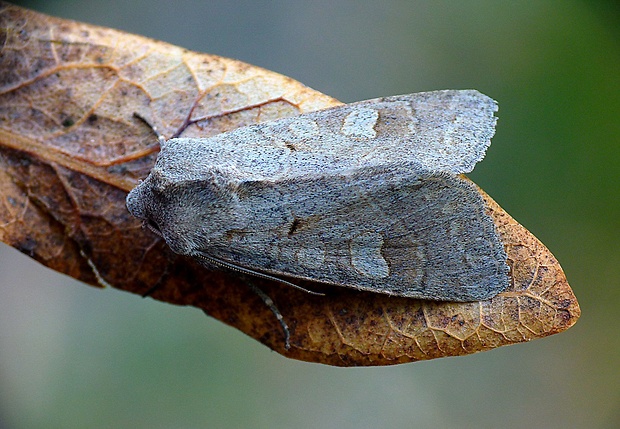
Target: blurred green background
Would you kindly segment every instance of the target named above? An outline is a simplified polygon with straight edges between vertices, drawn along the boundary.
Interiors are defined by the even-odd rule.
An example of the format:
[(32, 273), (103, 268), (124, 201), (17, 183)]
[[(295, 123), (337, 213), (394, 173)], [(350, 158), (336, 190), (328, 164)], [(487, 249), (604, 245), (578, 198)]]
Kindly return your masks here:
[(387, 95), (446, 88), (476, 88), (500, 101), (498, 131), (486, 158), (470, 176), (505, 209), (547, 245), (561, 263), (582, 307), (582, 319), (570, 330), (552, 337), (471, 356), (381, 368), (342, 369), (288, 360), (195, 309), (178, 307), (114, 290), (96, 290), (44, 268), (7, 246), (0, 247), (0, 428), (371, 428), (375, 427), (462, 428), (620, 428), (620, 279), (620, 8), (615, 1), (294, 1), (88, 1), (19, 2), (42, 12), (142, 34), (191, 49), (234, 58), (280, 72), (346, 102)]

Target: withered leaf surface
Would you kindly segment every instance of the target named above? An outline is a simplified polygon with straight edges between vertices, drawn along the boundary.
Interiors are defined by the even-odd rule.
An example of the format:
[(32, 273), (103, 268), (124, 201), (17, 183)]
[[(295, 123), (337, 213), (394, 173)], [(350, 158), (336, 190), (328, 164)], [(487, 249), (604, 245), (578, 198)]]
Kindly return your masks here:
[(337, 101), (284, 76), (233, 60), (192, 52), (157, 41), (104, 28), (46, 16), (5, 3), (0, 3), (0, 239), (49, 267), (92, 285), (109, 286), (140, 294), (152, 291), (153, 298), (171, 303), (199, 307), (213, 317), (231, 325), (286, 356), (297, 359), (341, 366), (382, 365), (468, 354), (551, 335), (573, 326), (581, 312), (557, 259), (540, 242), (483, 193), (506, 247), (512, 278), (510, 289), (490, 300), (473, 303), (443, 303), (406, 299), (332, 288), (326, 296), (313, 296), (278, 283), (255, 280), (277, 305), (291, 329), (291, 349), (285, 350), (282, 330), (273, 314), (235, 273), (208, 271), (194, 262), (174, 255), (165, 244), (129, 214), (124, 204), (127, 192), (149, 173), (159, 149), (152, 131), (136, 114), (152, 124), (167, 138), (182, 130), (182, 137), (204, 137), (250, 124), (337, 105)]

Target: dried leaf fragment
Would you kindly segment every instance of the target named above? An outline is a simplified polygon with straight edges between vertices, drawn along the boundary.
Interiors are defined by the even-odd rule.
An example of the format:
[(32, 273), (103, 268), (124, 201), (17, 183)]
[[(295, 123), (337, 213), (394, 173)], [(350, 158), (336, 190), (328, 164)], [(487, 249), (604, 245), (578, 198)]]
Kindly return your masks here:
[(99, 27), (50, 17), (0, 2), (0, 193), (0, 239), (48, 266), (92, 285), (108, 285), (140, 294), (154, 289), (153, 297), (171, 303), (196, 306), (291, 358), (342, 366), (381, 365), (468, 354), (550, 335), (570, 328), (580, 316), (579, 306), (557, 261), (543, 245), (482, 192), (505, 245), (511, 267), (511, 288), (491, 300), (475, 303), (435, 303), (338, 289), (323, 297), (312, 296), (276, 283), (260, 282), (260, 287), (273, 299), (291, 328), (291, 350), (285, 352), (281, 328), (273, 315), (234, 273), (208, 271), (188, 260), (173, 255), (162, 242), (130, 216), (125, 207), (125, 195), (152, 167), (158, 148), (151, 130), (134, 116), (141, 115), (169, 138), (181, 129), (184, 137), (211, 135), (245, 125), (337, 105), (337, 101), (278, 74), (229, 59), (192, 52), (160, 42)]

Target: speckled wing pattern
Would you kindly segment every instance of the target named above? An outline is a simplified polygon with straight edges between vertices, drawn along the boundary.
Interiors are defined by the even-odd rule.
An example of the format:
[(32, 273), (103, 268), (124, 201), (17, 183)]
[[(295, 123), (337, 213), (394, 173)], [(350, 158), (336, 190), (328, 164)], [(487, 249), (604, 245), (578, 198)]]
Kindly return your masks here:
[(206, 139), (175, 139), (165, 142), (151, 175), (128, 196), (128, 208), (137, 216), (155, 224), (174, 251), (184, 254), (217, 258), (233, 265), (271, 274), (295, 277), (373, 292), (426, 299), (458, 301), (475, 301), (490, 298), (508, 287), (508, 270), (504, 248), (475, 185), (458, 175), (470, 171), (482, 159), (494, 133), (496, 102), (476, 91), (437, 91), (370, 100), (238, 129)]

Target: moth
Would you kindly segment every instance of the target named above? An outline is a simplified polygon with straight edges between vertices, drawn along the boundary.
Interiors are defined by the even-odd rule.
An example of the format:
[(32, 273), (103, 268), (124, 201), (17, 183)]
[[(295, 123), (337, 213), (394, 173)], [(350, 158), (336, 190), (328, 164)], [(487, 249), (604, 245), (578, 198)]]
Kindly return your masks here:
[(157, 161), (149, 176), (130, 192), (126, 200), (129, 211), (162, 237), (174, 252), (195, 258), (210, 268), (222, 267), (270, 278), (275, 278), (294, 286), (294, 279), (310, 280), (335, 286), (411, 298), (447, 301), (478, 301), (491, 298), (509, 286), (509, 271), (506, 252), (494, 223), (476, 186), (461, 174), (470, 172), (484, 156), (495, 130), (497, 102), (474, 90), (444, 90), (373, 99), (237, 129), (208, 138), (177, 138), (162, 142)]

